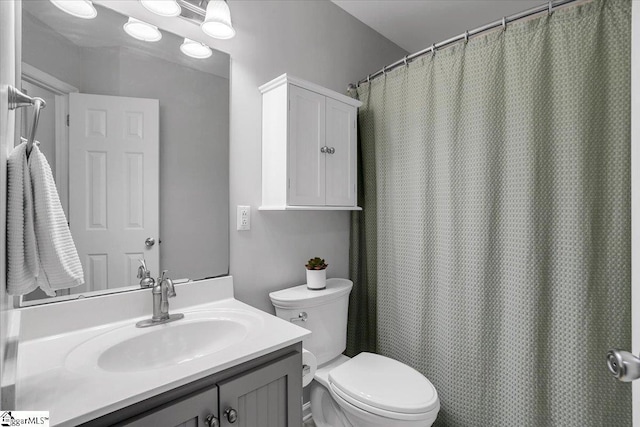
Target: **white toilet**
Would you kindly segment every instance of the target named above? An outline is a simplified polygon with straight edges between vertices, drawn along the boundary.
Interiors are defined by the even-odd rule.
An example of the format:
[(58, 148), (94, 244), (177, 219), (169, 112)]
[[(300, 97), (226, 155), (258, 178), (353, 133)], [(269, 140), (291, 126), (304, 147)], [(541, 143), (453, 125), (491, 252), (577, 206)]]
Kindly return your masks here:
[(311, 331), (312, 335), (303, 342), (304, 348), (316, 356), (318, 367), (311, 385), (311, 408), (314, 421), (318, 427), (370, 427), (374, 426), (427, 427), (433, 424), (440, 408), (438, 394), (430, 381), (417, 371), (407, 365), (386, 357), (369, 353), (361, 353), (351, 359), (341, 354), (346, 349), (346, 331), (349, 294), (353, 285), (351, 281), (344, 279), (328, 279), (326, 288), (322, 290), (311, 290), (303, 285), (271, 293), (270, 297), (278, 317), (291, 321)]

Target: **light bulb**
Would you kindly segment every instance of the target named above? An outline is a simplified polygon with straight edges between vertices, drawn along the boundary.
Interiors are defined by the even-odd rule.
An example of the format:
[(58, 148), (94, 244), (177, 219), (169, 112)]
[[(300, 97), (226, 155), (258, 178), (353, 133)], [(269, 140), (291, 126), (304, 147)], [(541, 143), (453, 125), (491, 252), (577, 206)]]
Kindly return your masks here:
[(184, 54), (193, 58), (202, 59), (208, 58), (213, 54), (210, 48), (202, 43), (186, 38), (185, 38), (183, 43), (180, 47), (180, 49)]
[(204, 22), (200, 25), (204, 33), (212, 37), (220, 39), (229, 39), (235, 36), (235, 30), (232, 25), (231, 21), (230, 10), (225, 0), (210, 0), (207, 6), (205, 18)]
[(140, 0), (141, 4), (148, 10), (152, 12), (161, 16), (173, 17), (180, 15), (181, 11), (180, 5), (174, 0)]
[(126, 33), (135, 38), (139, 40), (150, 42), (158, 41), (162, 38), (162, 34), (156, 26), (147, 23), (136, 19), (131, 17), (129, 17), (128, 23), (125, 23), (123, 27)]
[(90, 0), (50, 0), (51, 3), (59, 9), (73, 16), (84, 19), (92, 19), (97, 16), (97, 12), (95, 8)]

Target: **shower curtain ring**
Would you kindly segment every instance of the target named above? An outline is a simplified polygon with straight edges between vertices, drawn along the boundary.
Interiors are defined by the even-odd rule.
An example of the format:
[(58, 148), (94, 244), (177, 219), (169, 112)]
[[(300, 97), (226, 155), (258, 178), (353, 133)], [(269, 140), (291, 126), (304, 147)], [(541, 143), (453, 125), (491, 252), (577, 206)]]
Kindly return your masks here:
[(465, 44), (468, 43), (469, 39), (469, 32), (467, 29), (465, 32), (465, 38), (464, 36)]
[(382, 70), (383, 75), (386, 76), (387, 71), (386, 70), (386, 66), (384, 66)]
[(370, 83), (370, 79), (371, 75), (369, 75), (371, 74), (367, 75), (367, 83)]
[(551, 0), (549, 0), (548, 5), (548, 15), (549, 17), (552, 13), (553, 7), (553, 1)]
[(436, 52), (436, 44), (433, 44), (431, 49), (432, 51), (432, 56), (435, 56)]
[(502, 25), (503, 31), (506, 31), (507, 22), (506, 17), (503, 17), (502, 20)]
[(408, 64), (408, 60), (407, 62), (408, 56), (409, 55), (405, 55), (404, 59), (403, 60), (405, 66), (409, 65)]

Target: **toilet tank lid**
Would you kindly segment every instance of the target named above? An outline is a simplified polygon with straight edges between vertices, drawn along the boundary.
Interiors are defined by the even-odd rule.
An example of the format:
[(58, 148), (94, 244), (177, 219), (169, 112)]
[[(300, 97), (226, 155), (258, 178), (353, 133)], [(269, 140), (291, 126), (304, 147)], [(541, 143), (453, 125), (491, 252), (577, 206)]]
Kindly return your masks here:
[(306, 284), (270, 293), (269, 295), (273, 305), (279, 308), (289, 308), (308, 307), (321, 305), (329, 301), (337, 299), (350, 293), (353, 285), (351, 280), (339, 278), (332, 278), (326, 280), (326, 288), (319, 290), (308, 289)]

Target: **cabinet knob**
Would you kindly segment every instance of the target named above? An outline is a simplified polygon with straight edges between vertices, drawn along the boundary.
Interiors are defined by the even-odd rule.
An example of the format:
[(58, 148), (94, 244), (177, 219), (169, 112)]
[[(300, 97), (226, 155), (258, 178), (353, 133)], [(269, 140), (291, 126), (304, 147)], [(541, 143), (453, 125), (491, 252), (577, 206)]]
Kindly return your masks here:
[(328, 152), (328, 148), (330, 147), (324, 146), (320, 148), (320, 152), (322, 153), (326, 153)]
[(334, 154), (335, 152), (335, 148), (333, 147), (328, 147), (327, 149), (327, 153), (330, 154)]
[(207, 416), (205, 420), (205, 425), (208, 427), (219, 427), (219, 422), (217, 418), (212, 414), (211, 414)]
[(237, 417), (237, 412), (236, 410), (231, 408), (227, 408), (224, 412), (224, 415), (227, 419), (229, 423), (234, 423), (237, 421), (238, 415)]

